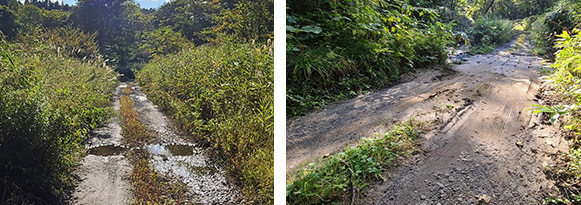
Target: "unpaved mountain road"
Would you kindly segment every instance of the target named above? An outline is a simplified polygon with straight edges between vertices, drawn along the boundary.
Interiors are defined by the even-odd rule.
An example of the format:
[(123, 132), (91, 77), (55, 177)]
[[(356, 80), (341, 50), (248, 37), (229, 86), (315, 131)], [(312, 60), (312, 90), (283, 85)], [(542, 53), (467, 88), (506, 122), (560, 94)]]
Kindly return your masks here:
[(465, 64), (453, 66), (452, 71), (442, 70), (427, 70), (413, 76), (411, 80), (392, 87), (367, 94), (288, 121), (287, 126), (287, 174), (291, 174), (304, 163), (313, 161), (327, 154), (344, 150), (346, 146), (355, 145), (361, 137), (369, 137), (384, 130), (387, 124), (412, 118), (432, 123), (432, 132), (422, 134), (420, 141), (423, 152), (403, 161), (402, 165), (388, 170), (385, 175), (386, 181), (377, 183), (358, 194), (360, 204), (478, 204), (478, 197), (489, 199), (491, 204), (538, 204), (542, 199), (542, 192), (551, 188), (553, 183), (544, 176), (542, 164), (553, 153), (567, 151), (567, 141), (561, 141), (556, 128), (540, 123), (539, 115), (533, 115), (531, 110), (532, 104), (538, 104), (536, 97), (540, 86), (540, 72), (543, 65), (540, 58), (526, 55), (526, 49), (517, 49), (520, 53), (508, 52), (511, 43), (492, 54), (467, 57)]
[(132, 87), (129, 96), (134, 102), (134, 106), (140, 121), (150, 130), (154, 132), (155, 138), (152, 143), (139, 147), (129, 147), (123, 143), (122, 128), (119, 117), (114, 117), (102, 127), (95, 129), (86, 143), (89, 152), (82, 161), (77, 173), (81, 179), (76, 188), (70, 203), (75, 204), (132, 204), (134, 197), (132, 183), (129, 178), (133, 168), (124, 154), (133, 149), (145, 149), (151, 156), (149, 160), (152, 167), (156, 172), (173, 181), (184, 183), (188, 188), (185, 204), (235, 204), (246, 203), (239, 192), (237, 187), (228, 181), (224, 170), (213, 162), (212, 157), (205, 148), (197, 144), (190, 138), (177, 132), (171, 120), (154, 105), (141, 90), (139, 84), (128, 82), (121, 82), (114, 93), (113, 108), (118, 113), (120, 109), (119, 99), (125, 87)]

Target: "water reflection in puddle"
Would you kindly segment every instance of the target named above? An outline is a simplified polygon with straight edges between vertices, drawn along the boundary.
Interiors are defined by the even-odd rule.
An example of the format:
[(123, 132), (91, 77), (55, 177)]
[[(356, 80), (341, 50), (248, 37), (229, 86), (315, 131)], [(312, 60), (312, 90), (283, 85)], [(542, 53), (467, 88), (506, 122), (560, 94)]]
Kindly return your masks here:
[(170, 156), (190, 156), (194, 154), (194, 146), (190, 145), (164, 145), (154, 144), (146, 147), (147, 151), (152, 154)]
[(91, 148), (87, 150), (87, 154), (101, 156), (110, 156), (119, 155), (127, 151), (129, 149), (127, 148), (116, 145), (106, 145), (104, 146), (99, 146)]

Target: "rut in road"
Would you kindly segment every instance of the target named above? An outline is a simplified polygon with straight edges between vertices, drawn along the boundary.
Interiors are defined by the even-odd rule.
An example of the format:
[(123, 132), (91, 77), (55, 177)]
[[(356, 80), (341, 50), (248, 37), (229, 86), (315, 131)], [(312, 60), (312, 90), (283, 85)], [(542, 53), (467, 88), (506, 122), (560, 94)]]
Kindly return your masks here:
[(291, 174), (304, 163), (311, 162), (324, 155), (337, 152), (356, 144), (359, 138), (372, 136), (383, 131), (387, 124), (412, 118), (435, 123), (432, 132), (424, 134), (420, 140), (424, 153), (404, 161), (403, 165), (387, 171), (385, 182), (375, 184), (359, 195), (362, 204), (476, 204), (479, 197), (490, 198), (493, 204), (523, 204), (539, 203), (545, 190), (549, 190), (553, 183), (544, 176), (542, 164), (550, 154), (567, 150), (567, 143), (560, 139), (555, 128), (539, 123), (540, 119), (529, 110), (535, 102), (540, 85), (540, 71), (543, 65), (542, 59), (528, 54), (526, 49), (519, 49), (520, 53), (508, 52), (514, 41), (492, 54), (467, 57), (464, 64), (455, 66), (450, 70), (428, 70), (418, 74), (408, 81), (392, 87), (367, 94), (288, 121), (287, 126), (287, 173)]
[(214, 163), (208, 151), (192, 140), (176, 131), (170, 119), (164, 114), (150, 101), (137, 84), (129, 82), (122, 82), (116, 89), (113, 101), (114, 110), (118, 112), (120, 106), (119, 99), (125, 87), (130, 86), (132, 93), (128, 95), (134, 102), (134, 106), (142, 123), (155, 133), (156, 138), (153, 142), (142, 147), (128, 147), (122, 143), (123, 136), (119, 118), (114, 116), (106, 125), (95, 130), (92, 135), (87, 141), (88, 154), (83, 160), (78, 171), (81, 180), (73, 195), (73, 204), (129, 204), (133, 202), (133, 197), (131, 182), (129, 178), (132, 168), (124, 154), (130, 149), (144, 149), (151, 154), (150, 163), (155, 171), (169, 179), (181, 182), (188, 186), (187, 203), (216, 204), (244, 203), (238, 188), (229, 182), (223, 169)]

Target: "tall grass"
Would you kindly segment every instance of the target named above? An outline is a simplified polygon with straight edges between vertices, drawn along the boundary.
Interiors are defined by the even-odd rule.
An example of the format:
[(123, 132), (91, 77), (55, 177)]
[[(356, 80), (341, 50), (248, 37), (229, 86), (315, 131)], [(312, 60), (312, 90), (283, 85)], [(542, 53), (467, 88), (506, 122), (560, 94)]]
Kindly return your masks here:
[(272, 203), (273, 197), (273, 101), (273, 46), (263, 46), (248, 44), (236, 44), (225, 42), (219, 45), (203, 45), (191, 50), (185, 50), (179, 53), (158, 58), (149, 63), (137, 74), (137, 78), (141, 83), (144, 91), (152, 101), (168, 112), (183, 129), (197, 138), (207, 142), (215, 151), (231, 175), (235, 177), (248, 197), (258, 203)]
[[(67, 54), (48, 49), (35, 49), (36, 45), (51, 46), (47, 42), (37, 41), (45, 37), (42, 32), (36, 37), (29, 40), (38, 44), (33, 45), (21, 42), (16, 44), (0, 41), (0, 111), (0, 174), (0, 201), (10, 204), (28, 204), (32, 203), (47, 204), (62, 203), (67, 197), (74, 180), (72, 172), (76, 165), (78, 153), (90, 131), (100, 123), (109, 118), (111, 112), (110, 101), (116, 82), (116, 76), (113, 71), (98, 60), (84, 61)], [(78, 31), (76, 35), (86, 35)], [(57, 35), (50, 38), (59, 38)]]

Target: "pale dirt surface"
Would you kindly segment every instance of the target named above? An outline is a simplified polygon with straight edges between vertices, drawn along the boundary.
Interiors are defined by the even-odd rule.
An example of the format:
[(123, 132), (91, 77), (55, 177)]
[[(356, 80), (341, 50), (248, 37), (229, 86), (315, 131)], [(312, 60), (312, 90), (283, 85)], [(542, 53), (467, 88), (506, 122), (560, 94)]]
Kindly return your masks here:
[[(107, 156), (98, 156), (89, 154), (85, 157), (76, 173), (80, 177), (80, 181), (75, 189), (71, 203), (87, 205), (92, 204), (98, 205), (101, 204), (105, 205), (112, 204), (127, 204), (131, 203), (133, 198), (132, 187), (129, 178), (132, 168), (125, 156), (121, 155)], [(87, 141), (85, 146), (88, 148), (111, 145), (121, 146), (122, 135), (120, 122), (118, 117), (112, 117), (105, 126), (95, 129)], [(125, 85), (121, 85), (116, 88), (113, 100), (113, 109), (118, 112), (120, 108), (119, 96)]]
[(546, 190), (553, 190), (553, 182), (546, 178), (542, 163), (550, 161), (549, 156), (558, 152), (566, 152), (568, 143), (560, 138), (556, 128), (542, 123), (539, 115), (532, 115), (531, 104), (538, 104), (536, 96), (540, 86), (540, 70), (543, 65), (541, 59), (528, 55), (526, 49), (520, 48), (512, 54), (506, 46), (491, 54), (466, 57), (464, 64), (453, 66), (452, 71), (440, 70), (428, 70), (414, 76), (411, 80), (392, 87), (367, 94), (288, 121), (287, 126), (287, 171), (289, 175), (304, 163), (342, 150), (347, 146), (355, 145), (361, 137), (370, 137), (383, 131), (390, 123), (413, 118), (430, 123), (433, 131), (423, 134), (420, 140), (422, 152), (403, 161), (402, 165), (388, 170), (385, 174), (386, 181), (377, 183), (357, 194), (359, 204), (478, 204), (478, 197), (489, 199), (491, 204), (539, 204)]

